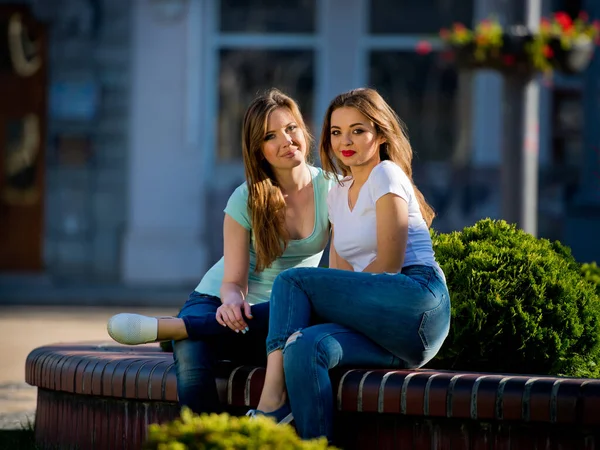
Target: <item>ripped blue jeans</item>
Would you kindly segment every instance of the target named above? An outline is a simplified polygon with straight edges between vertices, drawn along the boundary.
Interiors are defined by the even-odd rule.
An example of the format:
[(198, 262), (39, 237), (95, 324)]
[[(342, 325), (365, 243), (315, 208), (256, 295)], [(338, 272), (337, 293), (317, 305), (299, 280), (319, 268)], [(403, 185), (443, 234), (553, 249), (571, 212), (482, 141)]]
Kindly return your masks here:
[(389, 368), (419, 368), (432, 359), (441, 347), (449, 331), (450, 321), (450, 300), (445, 281), (433, 267), (416, 265), (405, 267), (400, 274), (373, 274), (321, 268), (295, 268), (284, 271), (275, 280), (271, 296), (269, 330), (267, 341), (267, 353), (283, 349), (285, 377), (289, 400), (299, 435), (305, 439), (325, 436), (332, 441), (334, 399), (329, 371), (335, 367), (350, 366)]

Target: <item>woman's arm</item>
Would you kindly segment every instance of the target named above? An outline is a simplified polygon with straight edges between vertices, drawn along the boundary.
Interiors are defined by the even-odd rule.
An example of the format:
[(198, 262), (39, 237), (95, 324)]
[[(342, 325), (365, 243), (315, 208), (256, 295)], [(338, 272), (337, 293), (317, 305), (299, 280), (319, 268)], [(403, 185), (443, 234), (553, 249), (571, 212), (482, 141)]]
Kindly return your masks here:
[(352, 265), (348, 263), (345, 259), (338, 255), (334, 245), (334, 228), (332, 223), (331, 225), (331, 236), (330, 240), (329, 261), (329, 267), (333, 269), (339, 269), (343, 270), (354, 271)]
[(362, 271), (373, 273), (397, 273), (401, 271), (404, 261), (408, 235), (408, 204), (404, 199), (392, 193), (388, 193), (379, 198), (376, 203), (377, 245), (377, 257)]
[(224, 221), (224, 274), (220, 291), (222, 304), (217, 313), (217, 320), (221, 325), (228, 326), (234, 330), (243, 330), (247, 325), (242, 314), (242, 308), (247, 318), (252, 318), (249, 305), (245, 300), (248, 290), (249, 252), (250, 232), (226, 213)]

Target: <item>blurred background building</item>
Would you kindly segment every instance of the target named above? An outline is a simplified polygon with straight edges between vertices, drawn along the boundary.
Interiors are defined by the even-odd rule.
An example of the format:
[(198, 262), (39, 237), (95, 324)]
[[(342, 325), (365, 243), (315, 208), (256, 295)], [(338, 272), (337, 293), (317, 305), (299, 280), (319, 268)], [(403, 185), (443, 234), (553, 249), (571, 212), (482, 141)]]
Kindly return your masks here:
[[(159, 291), (161, 301), (184, 302), (179, 293), (191, 290), (222, 251), (222, 211), (229, 194), (243, 179), (240, 143), (241, 116), (256, 93), (275, 85), (295, 97), (316, 136), (329, 101), (341, 91), (368, 85), (378, 89), (406, 122), (415, 153), (415, 181), (439, 214), (433, 227), (442, 232), (460, 229), (484, 217), (500, 218), (500, 189), (502, 77), (492, 72), (458, 72), (434, 45), (431, 52), (419, 51), (419, 42), (457, 21), (468, 25), (493, 13), (500, 15), (510, 2), (525, 6), (520, 0), (0, 0), (0, 267), (0, 302), (77, 301), (148, 301)], [(542, 86), (540, 109), (539, 235), (568, 244), (579, 261), (600, 261), (600, 59), (598, 55), (583, 75), (556, 77)], [(544, 14), (563, 9), (574, 17), (584, 9), (594, 18), (600, 17), (599, 0), (545, 0)]]

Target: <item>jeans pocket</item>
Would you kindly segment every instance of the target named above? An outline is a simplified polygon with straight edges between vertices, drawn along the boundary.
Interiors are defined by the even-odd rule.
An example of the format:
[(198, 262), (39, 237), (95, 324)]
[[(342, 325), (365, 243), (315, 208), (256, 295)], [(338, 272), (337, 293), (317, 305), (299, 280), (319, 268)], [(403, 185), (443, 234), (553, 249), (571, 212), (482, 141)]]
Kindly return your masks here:
[(419, 335), (425, 350), (428, 350), (440, 345), (447, 335), (449, 330), (450, 316), (448, 301), (445, 294), (442, 294), (442, 300), (438, 306), (430, 310), (424, 312), (419, 328)]

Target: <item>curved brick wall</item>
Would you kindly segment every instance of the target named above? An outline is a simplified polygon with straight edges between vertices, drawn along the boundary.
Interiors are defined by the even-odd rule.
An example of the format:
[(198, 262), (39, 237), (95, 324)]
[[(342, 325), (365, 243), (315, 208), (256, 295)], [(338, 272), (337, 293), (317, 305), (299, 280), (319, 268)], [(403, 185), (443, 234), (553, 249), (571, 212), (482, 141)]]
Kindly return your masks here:
[[(336, 381), (339, 437), (346, 448), (445, 448), (453, 442), (452, 448), (541, 448), (572, 448), (593, 449), (600, 445), (600, 380), (575, 379), (516, 375), (461, 373), (429, 370), (405, 371), (353, 369), (332, 373)], [(46, 345), (31, 352), (26, 363), (26, 382), (38, 387), (38, 410), (36, 420), (36, 439), (42, 446), (62, 445), (66, 448), (93, 449), (138, 449), (143, 441), (148, 424), (172, 419), (178, 413), (175, 375), (172, 354), (162, 352), (157, 345), (129, 347), (116, 344), (83, 344)], [(241, 412), (257, 403), (264, 380), (264, 369), (246, 366), (236, 367), (224, 364), (219, 370), (218, 388), (222, 401), (233, 412)]]

